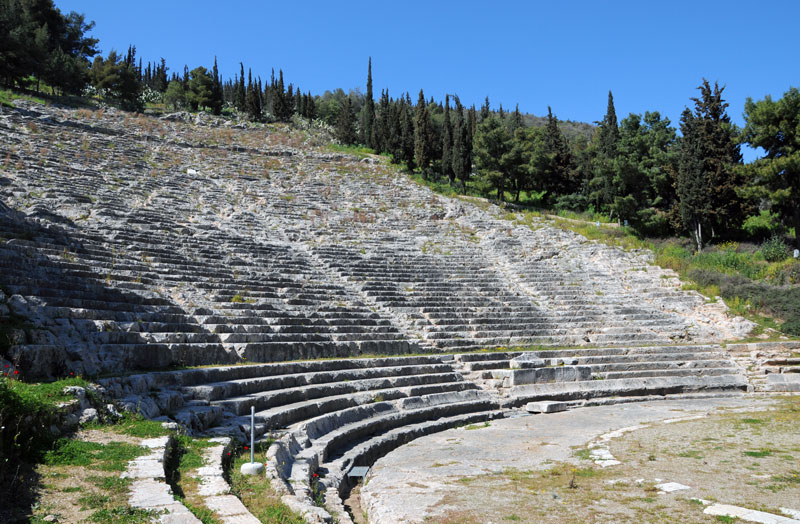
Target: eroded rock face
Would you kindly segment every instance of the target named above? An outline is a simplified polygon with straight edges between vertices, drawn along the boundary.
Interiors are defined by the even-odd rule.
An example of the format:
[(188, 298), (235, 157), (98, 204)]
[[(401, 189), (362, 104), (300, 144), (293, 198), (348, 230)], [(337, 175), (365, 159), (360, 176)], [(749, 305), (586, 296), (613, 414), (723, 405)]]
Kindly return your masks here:
[(507, 220), (506, 212), (494, 206), (445, 198), (413, 184), (387, 164), (319, 150), (324, 140), (313, 133), (244, 127), (234, 130), (223, 120), (178, 114), (156, 119), (112, 111), (73, 110), (22, 104), (20, 109), (0, 109), (0, 267), (0, 316), (15, 314), (30, 321), (23, 340), (15, 340), (7, 355), (31, 376), (59, 376), (185, 365), (470, 349), (501, 346), (626, 344), (715, 341), (747, 334), (750, 323), (728, 317), (723, 304), (708, 304), (699, 294), (683, 292), (674, 274), (651, 265), (649, 255), (606, 247), (538, 221), (531, 227)]

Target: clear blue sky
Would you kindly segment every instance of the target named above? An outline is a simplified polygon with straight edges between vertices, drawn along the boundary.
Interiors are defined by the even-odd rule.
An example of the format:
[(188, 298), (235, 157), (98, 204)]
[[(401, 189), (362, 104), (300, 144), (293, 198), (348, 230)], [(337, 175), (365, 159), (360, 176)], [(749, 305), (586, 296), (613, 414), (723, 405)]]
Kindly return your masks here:
[(480, 104), (488, 94), (494, 108), (501, 102), (506, 109), (519, 103), (521, 111), (544, 115), (549, 104), (559, 118), (590, 122), (602, 119), (609, 90), (613, 91), (618, 117), (657, 110), (676, 123), (703, 77), (727, 86), (725, 93), (732, 119), (741, 126), (745, 98), (779, 97), (791, 86), (800, 86), (799, 45), (800, 0), (760, 2), (738, 0), (538, 1), (503, 2), (441, 1), (372, 2), (360, 1), (178, 1), (54, 0), (61, 11), (81, 11), (97, 24), (92, 34), (99, 38), (103, 54), (112, 48), (123, 51), (132, 42), (145, 62), (164, 57), (172, 71), (199, 65), (210, 67), (216, 54), (224, 79), (238, 73), (239, 60), (266, 79), (271, 68), (283, 69), (287, 81), (315, 94), (339, 87), (364, 89), (368, 56), (372, 56), (375, 97), (386, 87), (393, 97), (410, 90), (413, 100), (421, 87), (439, 101), (447, 93), (457, 93), (465, 104)]

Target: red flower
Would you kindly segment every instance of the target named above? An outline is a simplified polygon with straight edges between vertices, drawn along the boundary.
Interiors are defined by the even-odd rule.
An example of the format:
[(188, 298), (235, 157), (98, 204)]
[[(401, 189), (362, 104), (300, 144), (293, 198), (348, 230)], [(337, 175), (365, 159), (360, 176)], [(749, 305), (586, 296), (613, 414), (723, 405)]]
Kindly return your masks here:
[(16, 375), (20, 373), (19, 372), (18, 370), (14, 370), (14, 374)]

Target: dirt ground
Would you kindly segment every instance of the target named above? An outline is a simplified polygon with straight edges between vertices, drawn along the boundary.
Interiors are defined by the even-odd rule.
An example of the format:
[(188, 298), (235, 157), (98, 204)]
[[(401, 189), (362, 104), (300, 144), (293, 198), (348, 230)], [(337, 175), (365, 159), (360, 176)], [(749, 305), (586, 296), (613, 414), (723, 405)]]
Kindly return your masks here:
[[(127, 503), (127, 485), (119, 479), (120, 471), (106, 471), (93, 464), (87, 466), (38, 464), (32, 468), (31, 479), (35, 479), (33, 485), (38, 485), (31, 495), (30, 511), (18, 512), (14, 515), (6, 515), (7, 521), (0, 514), (0, 522), (41, 522), (48, 516), (55, 517), (55, 522), (68, 523), (84, 522), (97, 511), (98, 507)], [(139, 439), (121, 434), (100, 430), (82, 430), (75, 434), (73, 439), (105, 445), (114, 442), (122, 442), (137, 446)]]
[[(537, 522), (575, 523), (592, 522), (720, 522), (719, 518), (703, 514), (704, 500), (736, 505), (781, 515), (780, 507), (800, 508), (800, 395), (752, 403), (751, 407), (739, 405), (719, 406), (710, 411), (673, 407), (658, 420), (621, 420), (617, 427), (630, 429), (591, 436), (581, 445), (571, 445), (571, 457), (565, 458), (557, 453), (539, 463), (506, 461), (502, 470), (482, 473), (472, 464), (473, 475), (465, 466), (469, 461), (470, 439), (480, 438), (453, 431), (448, 439), (427, 446), (424, 456), (438, 460), (426, 466), (428, 472), (452, 468), (451, 475), (417, 473), (415, 480), (397, 484), (396, 496), (404, 498), (404, 505), (427, 504), (426, 510), (397, 515), (397, 522), (468, 523)], [(519, 437), (515, 451), (530, 449), (530, 453), (544, 456), (547, 446), (556, 446), (560, 441), (552, 435), (549, 443)], [(372, 503), (370, 522), (386, 522), (398, 507)], [(607, 450), (620, 464), (601, 468), (592, 452)], [(689, 487), (664, 494), (656, 485), (673, 481)], [(415, 467), (406, 450), (405, 462), (410, 471)], [(536, 422), (529, 422), (531, 437), (536, 434)], [(376, 491), (392, 489), (378, 483)]]

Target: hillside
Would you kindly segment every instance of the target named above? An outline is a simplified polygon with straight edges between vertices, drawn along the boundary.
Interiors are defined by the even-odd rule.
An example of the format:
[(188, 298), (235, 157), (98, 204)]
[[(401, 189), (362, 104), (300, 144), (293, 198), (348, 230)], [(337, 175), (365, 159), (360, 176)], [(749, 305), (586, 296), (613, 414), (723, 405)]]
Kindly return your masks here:
[(548, 346), (715, 341), (748, 333), (748, 323), (727, 317), (721, 304), (708, 304), (699, 294), (682, 292), (674, 275), (648, 264), (647, 253), (629, 253), (599, 245), (541, 222), (519, 224), (498, 207), (438, 196), (414, 184), (383, 160), (329, 153), (323, 134), (280, 126), (252, 126), (206, 116), (139, 117), (113, 110), (73, 110), (22, 103), (20, 109), (2, 109), (2, 135), (0, 281), (5, 305), (28, 327), (16, 331), (6, 356), (30, 376), (62, 376), (71, 372), (93, 375), (139, 368), (377, 354), (394, 354), (533, 345)]

